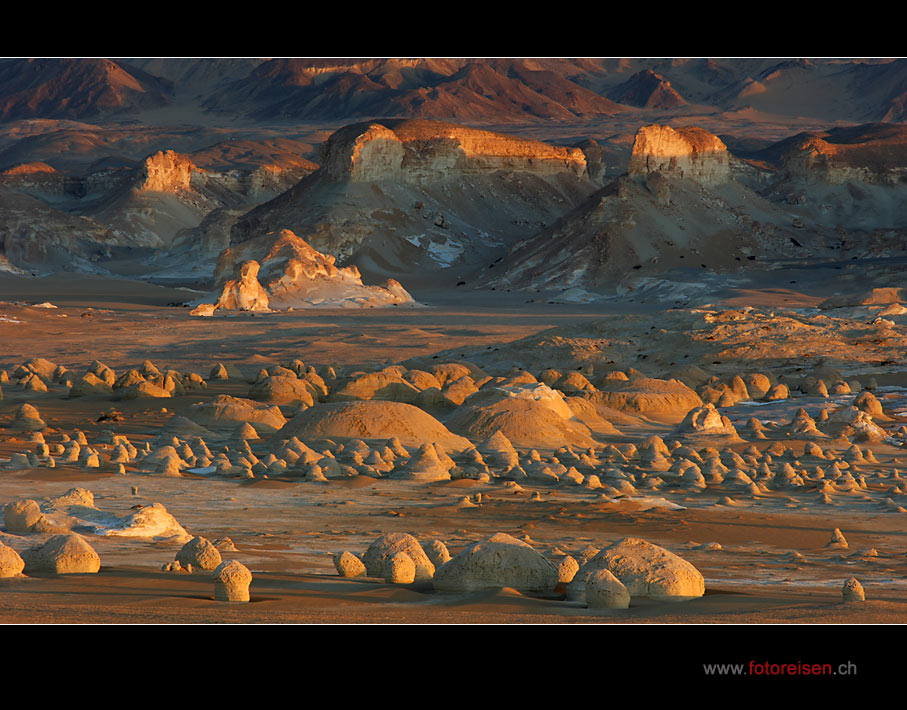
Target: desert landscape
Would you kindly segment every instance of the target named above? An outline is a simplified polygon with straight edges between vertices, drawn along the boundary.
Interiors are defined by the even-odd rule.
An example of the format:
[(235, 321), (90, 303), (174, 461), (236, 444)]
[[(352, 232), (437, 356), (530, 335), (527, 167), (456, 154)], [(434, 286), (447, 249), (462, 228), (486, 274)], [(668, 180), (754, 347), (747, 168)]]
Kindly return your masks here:
[(902, 624), (907, 619), (907, 145), (907, 59), (515, 59), (163, 59), (0, 59), (0, 622), (7, 624)]

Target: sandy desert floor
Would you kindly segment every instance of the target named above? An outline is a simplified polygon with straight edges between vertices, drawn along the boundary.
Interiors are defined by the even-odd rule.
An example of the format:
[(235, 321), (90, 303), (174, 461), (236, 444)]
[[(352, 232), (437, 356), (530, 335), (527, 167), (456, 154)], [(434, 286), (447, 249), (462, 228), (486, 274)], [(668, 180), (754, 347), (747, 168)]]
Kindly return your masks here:
[[(360, 476), (323, 482), (261, 478), (238, 480), (185, 472), (178, 478), (127, 470), (126, 475), (68, 464), (0, 472), (0, 505), (23, 498), (44, 500), (80, 486), (93, 492), (97, 509), (120, 517), (152, 502), (161, 503), (188, 532), (211, 539), (230, 537), (237, 551), (229, 554), (254, 572), (249, 605), (215, 602), (210, 575), (162, 572), (181, 545), (172, 541), (86, 535), (102, 559), (101, 572), (91, 575), (38, 574), (0, 580), (0, 623), (558, 623), (683, 623), (886, 624), (907, 622), (906, 513), (891, 506), (890, 477), (907, 465), (907, 453), (887, 443), (871, 446), (877, 460), (868, 488), (821, 505), (817, 491), (780, 491), (729, 500), (725, 490), (659, 492), (649, 497), (610, 497), (588, 488), (529, 483), (516, 487), (468, 479), (423, 483)], [(525, 294), (499, 294), (491, 304), (485, 294), (413, 294), (429, 307), (408, 309), (328, 310), (191, 319), (186, 308), (173, 306), (193, 296), (187, 291), (132, 282), (70, 277), (43, 279), (0, 278), (0, 369), (11, 371), (28, 358), (41, 357), (82, 372), (95, 358), (118, 370), (150, 360), (159, 365), (206, 374), (215, 362), (236, 366), (251, 377), (259, 368), (295, 358), (336, 367), (399, 362), (456, 349), (491, 349), (552, 327), (583, 325), (608, 313), (657, 318), (661, 305), (628, 300), (579, 305), (527, 303)], [(501, 531), (523, 539), (551, 558), (634, 535), (664, 546), (694, 564), (706, 579), (706, 595), (694, 601), (671, 603), (635, 600), (627, 610), (594, 611), (557, 593), (543, 598), (505, 589), (465, 594), (438, 594), (430, 584), (392, 585), (377, 579), (339, 577), (331, 556), (346, 549), (361, 554), (374, 539), (387, 532), (409, 532), (421, 540), (442, 539), (452, 553)], [(232, 380), (165, 400), (120, 400), (27, 393), (9, 383), (0, 402), (0, 427), (6, 425), (21, 402), (35, 403), (51, 431), (83, 431), (90, 441), (112, 426), (136, 445), (154, 439), (169, 418), (218, 393), (245, 397), (249, 383)], [(817, 273), (809, 285), (790, 286), (789, 274), (778, 273), (772, 283), (715, 292), (713, 301), (724, 306), (811, 307), (835, 288)], [(768, 405), (759, 416), (789, 420), (799, 408), (818, 404), (800, 397)], [(30, 446), (24, 433), (0, 428), (0, 462)], [(867, 590), (865, 604), (842, 604), (841, 585), (856, 576)], [(645, 430), (622, 427), (623, 441), (636, 441), (652, 433), (670, 434), (670, 427), (653, 424)], [(753, 410), (740, 404), (725, 412), (741, 429)], [(35, 543), (27, 536), (0, 534), (5, 543), (20, 550)], [(846, 535), (847, 549), (826, 547), (835, 527)], [(115, 424), (97, 419), (114, 407), (122, 416)], [(36, 308), (45, 301), (57, 308)]]

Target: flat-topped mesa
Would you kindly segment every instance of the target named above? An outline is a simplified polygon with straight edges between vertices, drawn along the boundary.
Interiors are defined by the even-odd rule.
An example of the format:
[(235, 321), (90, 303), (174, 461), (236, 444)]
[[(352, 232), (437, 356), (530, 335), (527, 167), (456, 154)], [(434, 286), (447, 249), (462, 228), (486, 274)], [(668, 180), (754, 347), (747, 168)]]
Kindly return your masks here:
[(835, 146), (818, 137), (810, 137), (805, 139), (795, 150), (784, 158), (784, 167), (793, 177), (809, 181), (819, 181), (833, 183), (846, 181), (848, 174), (852, 172), (859, 173), (863, 172), (858, 168), (838, 164), (838, 151)]
[(326, 175), (334, 179), (364, 182), (391, 180), (414, 182), (434, 181), (465, 174), (488, 173), (500, 170), (527, 172), (544, 175), (566, 172), (579, 176), (586, 173), (586, 159), (581, 149), (555, 146), (540, 142), (442, 122), (422, 120), (394, 120), (357, 124), (345, 127), (334, 133), (322, 148), (321, 162)]
[(637, 132), (628, 168), (630, 175), (645, 175), (655, 172), (694, 180), (704, 185), (716, 185), (728, 181), (730, 177), (729, 156), (726, 145), (716, 136), (698, 127), (673, 128), (656, 124), (642, 127)]
[(833, 129), (826, 132), (800, 135), (786, 142), (789, 146), (781, 157), (781, 164), (789, 177), (809, 183), (842, 184), (849, 181), (859, 181), (878, 184), (901, 184), (907, 177), (905, 158), (907, 154), (907, 130), (902, 126), (892, 126), (885, 124), (868, 124), (859, 126)]
[(192, 174), (199, 170), (188, 157), (170, 150), (158, 152), (146, 158), (138, 170), (134, 186), (136, 190), (143, 191), (172, 192), (189, 189), (191, 185)]

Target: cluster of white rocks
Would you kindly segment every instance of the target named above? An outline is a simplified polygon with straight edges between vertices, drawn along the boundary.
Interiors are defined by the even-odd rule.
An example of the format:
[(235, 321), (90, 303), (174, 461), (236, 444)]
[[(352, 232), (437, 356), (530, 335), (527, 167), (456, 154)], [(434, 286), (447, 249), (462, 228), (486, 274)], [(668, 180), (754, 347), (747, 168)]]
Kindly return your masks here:
[(582, 563), (569, 556), (562, 556), (557, 565), (527, 542), (502, 533), (469, 545), (452, 557), (441, 540), (421, 545), (414, 536), (404, 533), (388, 533), (375, 540), (360, 557), (347, 550), (334, 556), (334, 564), (341, 577), (374, 578), (393, 584), (430, 583), (434, 590), (444, 593), (464, 593), (505, 588), (511, 588), (521, 593), (553, 598), (566, 592), (566, 599), (596, 609), (628, 608), (633, 598), (640, 597), (661, 601), (685, 601), (701, 597), (705, 591), (704, 577), (692, 564), (661, 547), (637, 538), (625, 538), (601, 550), (589, 547), (581, 557)]
[[(101, 570), (101, 557), (84, 536), (69, 529), (60, 520), (81, 523), (80, 527), (86, 528), (85, 520), (102, 520), (106, 517), (95, 508), (93, 492), (83, 488), (74, 488), (61, 496), (40, 501), (30, 499), (13, 501), (2, 507), (5, 534), (24, 541), (37, 536), (42, 540), (38, 545), (32, 544), (21, 553), (0, 541), (0, 577), (16, 577), (47, 574), (94, 574)], [(173, 561), (162, 566), (163, 571), (211, 574), (214, 584), (214, 598), (219, 601), (250, 602), (251, 571), (239, 561), (223, 559), (221, 555), (237, 551), (231, 539), (225, 538), (212, 542), (200, 536), (190, 537), (160, 503), (153, 503), (108, 523), (94, 525), (94, 534), (147, 539), (165, 539), (183, 542)]]
[[(650, 380), (636, 373), (611, 372), (593, 382), (580, 372), (547, 369), (537, 378), (524, 370), (493, 378), (469, 363), (441, 363), (426, 371), (398, 366), (339, 375), (332, 367), (316, 368), (298, 360), (263, 368), (249, 380), (249, 398), (214, 393), (169, 420), (155, 438), (136, 444), (109, 428), (89, 442), (83, 431), (50, 433), (36, 406), (25, 403), (17, 408), (9, 427), (29, 437), (29, 450), (15, 453), (4, 466), (9, 469), (72, 465), (104, 471), (170, 476), (211, 475), (238, 478), (273, 477), (318, 482), (361, 476), (423, 482), (468, 478), (482, 483), (509, 482), (572, 487), (608, 497), (713, 491), (733, 497), (757, 497), (777, 491), (817, 494), (819, 502), (830, 503), (836, 493), (864, 493), (872, 483), (880, 484), (888, 510), (904, 512), (901, 499), (907, 490), (898, 470), (881, 470), (869, 444), (900, 443), (907, 429), (887, 431), (876, 421), (889, 422), (876, 395), (866, 389), (848, 405), (821, 409), (815, 418), (801, 407), (788, 423), (751, 418), (739, 431), (717, 406), (676, 380)], [(668, 437), (650, 436), (632, 443), (613, 427), (610, 444), (588, 437), (547, 450), (525, 445), (525, 437), (556, 420), (571, 436), (593, 421), (596, 401), (610, 407), (651, 412), (693, 403)], [(698, 391), (708, 400), (771, 389), (767, 378), (734, 376), (727, 385), (707, 380)], [(189, 375), (182, 379), (208, 389), (243, 377), (237, 370), (216, 363), (206, 379)], [(57, 366), (35, 359), (19, 367), (18, 375), (37, 377)], [(161, 371), (147, 361), (133, 374), (152, 377)], [(112, 381), (116, 373), (95, 362), (90, 370)], [(788, 439), (806, 443), (801, 450), (785, 443)], [(176, 385), (176, 373), (169, 371), (165, 377)]]
[(16, 367), (11, 376), (5, 370), (0, 375), (0, 384), (6, 383), (18, 389), (37, 396), (45, 394), (73, 397), (108, 397), (112, 399), (158, 399), (184, 395), (189, 392), (206, 389), (206, 380), (199, 373), (159, 369), (150, 361), (146, 360), (140, 367), (125, 369), (119, 372), (97, 360), (93, 361), (84, 372), (80, 374), (42, 358), (33, 358)]
[(162, 571), (209, 574), (214, 580), (214, 597), (216, 601), (235, 602), (247, 602), (251, 601), (250, 588), (253, 577), (251, 571), (238, 560), (223, 560), (222, 553), (235, 552), (236, 548), (228, 537), (214, 542), (198, 535), (185, 543), (177, 553), (173, 561), (162, 566)]

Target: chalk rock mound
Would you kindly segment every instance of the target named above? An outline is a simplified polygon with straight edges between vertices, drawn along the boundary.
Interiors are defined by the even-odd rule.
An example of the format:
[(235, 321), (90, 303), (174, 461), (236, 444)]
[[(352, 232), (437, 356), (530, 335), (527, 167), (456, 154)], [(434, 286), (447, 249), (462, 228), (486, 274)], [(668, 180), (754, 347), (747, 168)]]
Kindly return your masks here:
[(620, 430), (616, 427), (611, 422), (600, 415), (593, 404), (588, 400), (581, 397), (571, 396), (565, 398), (568, 405), (574, 417), (589, 428), (593, 434), (601, 436), (621, 436)]
[(21, 575), (25, 567), (25, 562), (16, 550), (4, 544), (0, 540), (0, 578), (7, 577), (15, 577)]
[(861, 602), (865, 601), (865, 592), (861, 583), (856, 578), (852, 577), (846, 581), (842, 587), (842, 598), (845, 603), (850, 602)]
[(499, 533), (486, 540), (471, 545), (453, 557), (436, 572), (433, 582), (436, 591), (460, 593), (507, 587), (529, 594), (544, 594), (553, 592), (559, 580), (559, 569), (530, 545), (507, 534)]
[(242, 423), (249, 423), (260, 433), (270, 434), (281, 429), (288, 422), (276, 405), (266, 405), (252, 400), (233, 397), (228, 395), (219, 395), (213, 399), (193, 405), (190, 418), (197, 423), (210, 429), (225, 428), (234, 429)]
[(666, 380), (641, 377), (637, 377), (624, 381), (612, 381), (601, 387), (599, 392), (593, 394), (589, 399), (596, 405), (660, 421), (680, 423), (690, 410), (703, 405), (701, 398), (697, 393), (682, 382), (674, 379)]
[(37, 375), (45, 382), (50, 382), (54, 380), (54, 376), (57, 370), (58, 365), (43, 358), (32, 358), (21, 364), (21, 368)]
[(237, 602), (250, 602), (249, 588), (252, 581), (252, 575), (246, 566), (236, 560), (221, 562), (214, 570), (214, 595), (216, 601)]
[(447, 461), (442, 460), (434, 444), (423, 444), (419, 449), (406, 463), (404, 467), (392, 474), (392, 478), (427, 482), (447, 480), (451, 479), (450, 470), (453, 462), (447, 457)]
[(871, 417), (882, 420), (890, 419), (884, 413), (881, 403), (875, 395), (868, 390), (865, 390), (854, 400), (853, 405), (859, 409), (868, 413)]
[(515, 447), (524, 448), (551, 449), (567, 444), (584, 448), (595, 447), (598, 443), (592, 438), (590, 429), (573, 415), (573, 411), (560, 393), (543, 384), (533, 384), (513, 387), (492, 387), (481, 390), (467, 398), (462, 405), (455, 410), (446, 421), (451, 429), (473, 439), (485, 440), (499, 430)]
[(254, 384), (250, 390), (249, 397), (255, 400), (281, 405), (300, 405), (313, 406), (315, 399), (311, 387), (306, 381), (293, 376), (267, 376)]
[(355, 373), (345, 380), (339, 383), (329, 397), (330, 401), (376, 400), (396, 401), (414, 404), (421, 400), (421, 390), (402, 376), (394, 367), (375, 372), (365, 373)]
[(689, 411), (680, 424), (675, 430), (674, 435), (678, 437), (689, 439), (712, 439), (726, 441), (742, 441), (730, 420), (719, 412), (713, 404), (709, 403), (701, 407), (697, 407)]
[(821, 428), (824, 432), (833, 437), (850, 436), (862, 441), (879, 442), (884, 441), (887, 437), (885, 430), (874, 422), (872, 416), (867, 412), (854, 406), (850, 406), (837, 411), (828, 418)]
[(412, 405), (400, 402), (380, 401), (357, 401), (318, 404), (294, 416), (281, 431), (281, 437), (288, 438), (295, 436), (303, 441), (325, 439), (340, 441), (348, 439), (373, 439), (387, 440), (396, 437), (404, 447), (415, 447), (435, 443), (450, 453), (459, 453), (473, 446), (468, 439), (453, 433), (439, 421), (426, 412)]
[(362, 558), (369, 577), (385, 578), (389, 576), (390, 571), (389, 566), (392, 558), (401, 553), (410, 557), (415, 565), (415, 580), (429, 580), (435, 575), (435, 567), (416, 538), (408, 533), (388, 533), (375, 540), (369, 547)]
[(14, 430), (35, 431), (39, 431), (45, 428), (46, 424), (37, 409), (32, 404), (23, 403), (16, 411), (10, 428)]
[(56, 535), (47, 540), (41, 547), (26, 551), (24, 557), (26, 573), (41, 573), (74, 574), (97, 573), (100, 568), (100, 558), (96, 551), (80, 535), (73, 533)]
[[(215, 281), (220, 289), (216, 303), (218, 308), (239, 308), (243, 310), (257, 310), (323, 307), (380, 307), (398, 305), (414, 305), (414, 300), (398, 281), (391, 279), (381, 286), (364, 285), (357, 266), (337, 267), (334, 256), (316, 250), (290, 230), (283, 229), (233, 246), (221, 252), (215, 271)], [(244, 300), (238, 299), (241, 292)]]
[(568, 599), (584, 600), (586, 581), (591, 574), (601, 569), (607, 569), (625, 586), (631, 597), (642, 596), (664, 601), (682, 601), (701, 597), (705, 590), (704, 577), (694, 566), (674, 553), (641, 539), (628, 537), (602, 550), (582, 566), (568, 588)]
[(194, 569), (199, 569), (211, 571), (216, 569), (222, 562), (222, 558), (220, 552), (213, 543), (203, 537), (198, 536), (191, 539), (180, 549), (175, 558), (184, 569), (189, 564)]
[(216, 297), (215, 305), (216, 309), (229, 310), (258, 311), (271, 311), (269, 296), (258, 280), (260, 265), (257, 261), (249, 260), (236, 265), (231, 278), (225, 282)]
[(585, 590), (587, 603), (590, 609), (608, 608), (619, 609), (628, 608), (631, 598), (624, 584), (605, 567), (590, 573), (586, 579)]
[(148, 538), (161, 539), (173, 539), (179, 542), (185, 542), (192, 538), (173, 516), (168, 512), (162, 503), (151, 503), (127, 515), (111, 525), (103, 526), (97, 526), (95, 530), (96, 534), (103, 536)]
[(29, 499), (11, 502), (4, 507), (4, 522), (6, 531), (13, 534), (25, 534), (39, 531), (39, 526), (45, 522), (45, 517), (36, 500)]
[(367, 573), (366, 569), (360, 558), (348, 551), (334, 555), (333, 560), (336, 570), (340, 576), (349, 578), (356, 577), (365, 576)]

